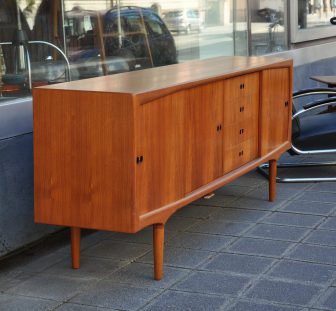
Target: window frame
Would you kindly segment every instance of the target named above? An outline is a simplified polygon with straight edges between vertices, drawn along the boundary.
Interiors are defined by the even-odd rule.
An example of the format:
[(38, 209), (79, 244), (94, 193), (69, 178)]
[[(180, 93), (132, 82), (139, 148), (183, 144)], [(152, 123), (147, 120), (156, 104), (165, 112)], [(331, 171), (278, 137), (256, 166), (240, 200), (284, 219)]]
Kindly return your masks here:
[(336, 36), (336, 27), (332, 25), (328, 26), (314, 27), (306, 29), (298, 29), (298, 0), (293, 1), (289, 1), (290, 25), (290, 39), (291, 43), (297, 43), (315, 40), (327, 38), (334, 37)]

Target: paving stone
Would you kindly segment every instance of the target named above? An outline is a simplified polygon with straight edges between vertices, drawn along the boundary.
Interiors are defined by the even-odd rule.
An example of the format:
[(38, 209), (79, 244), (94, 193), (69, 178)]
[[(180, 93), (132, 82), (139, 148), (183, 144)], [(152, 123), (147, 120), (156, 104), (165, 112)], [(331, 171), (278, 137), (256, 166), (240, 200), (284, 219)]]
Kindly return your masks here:
[(119, 261), (111, 259), (99, 258), (81, 256), (81, 264), (80, 269), (71, 269), (71, 258), (66, 259), (43, 271), (44, 274), (48, 274), (61, 276), (74, 278), (93, 279), (98, 279), (102, 278), (111, 273), (115, 270), (121, 267), (128, 262)]
[(254, 173), (248, 174), (246, 174), (234, 180), (227, 185), (233, 186), (234, 185), (240, 186), (255, 187), (261, 186), (266, 183), (267, 183), (267, 180), (262, 176), (258, 173), (252, 172)]
[(78, 303), (86, 305), (115, 309), (130, 310), (136, 310), (145, 305), (149, 300), (153, 298), (160, 293), (160, 290), (149, 288), (135, 287), (127, 285), (124, 285), (105, 280), (97, 283), (92, 287), (84, 292), (82, 292), (71, 300), (70, 302), (74, 303)]
[(310, 282), (317, 283), (327, 283), (331, 281), (336, 275), (336, 267), (328, 265), (315, 264), (311, 263), (294, 261), (287, 260), (283, 260), (276, 264), (268, 274), (275, 277), (293, 280)]
[(332, 246), (336, 246), (336, 235), (334, 231), (322, 230), (315, 230), (311, 232), (308, 237), (304, 239), (304, 243), (316, 244), (321, 245)]
[(239, 238), (236, 242), (227, 249), (228, 251), (233, 252), (239, 253), (248, 254), (260, 255), (277, 257), (282, 255), (288, 248), (292, 243), (284, 241), (269, 240), (249, 238)]
[(305, 285), (297, 283), (267, 280), (260, 280), (255, 284), (247, 294), (247, 297), (252, 298), (260, 299), (282, 303), (288, 304), (307, 305), (313, 300), (316, 295), (320, 292), (321, 288), (317, 286), (311, 285)]
[(217, 311), (223, 310), (222, 307), (227, 301), (227, 298), (223, 297), (205, 295), (192, 293), (180, 292), (168, 290), (154, 300), (151, 304), (147, 306), (144, 310), (149, 311), (210, 311)]
[(317, 228), (322, 229), (336, 230), (336, 217), (329, 217), (329, 218)]
[(251, 191), (256, 187), (254, 186), (250, 186), (232, 185), (227, 185), (215, 191), (216, 194), (223, 195), (237, 196), (241, 196)]
[(319, 215), (326, 216), (330, 214), (334, 210), (336, 206), (335, 204), (327, 203), (313, 202), (301, 201), (297, 200), (299, 201), (292, 201), (288, 204), (287, 204), (280, 210), (284, 211), (293, 212), (303, 214)]
[(143, 255), (151, 249), (151, 245), (142, 245), (131, 243), (124, 243), (111, 240), (103, 240), (102, 242), (85, 250), (82, 254), (89, 256), (107, 258), (111, 258), (119, 260), (132, 260), (142, 255)]
[[(268, 184), (267, 187), (257, 188), (252, 191), (245, 194), (244, 193), (244, 197), (252, 198), (254, 199), (265, 200), (265, 201), (269, 199), (269, 195)], [(276, 190), (276, 199), (279, 200), (286, 200), (291, 199), (297, 196), (300, 192), (299, 190), (287, 188), (288, 189), (282, 190)]]
[(180, 232), (166, 243), (166, 245), (174, 247), (181, 247), (201, 250), (216, 251), (223, 249), (233, 238), (228, 236), (215, 235), (195, 233), (185, 232)]
[(301, 244), (303, 245), (298, 245), (289, 255), (288, 257), (294, 259), (311, 262), (336, 265), (336, 248), (332, 247), (321, 246), (315, 245)]
[(53, 310), (62, 311), (114, 311), (113, 309), (107, 308), (101, 308), (97, 307), (87, 306), (80, 304), (66, 303), (55, 309)]
[[(177, 248), (167, 246), (164, 249), (164, 264), (171, 266), (186, 268), (193, 268), (197, 266), (203, 262), (214, 253), (209, 252), (189, 249)], [(153, 263), (153, 256), (152, 251), (136, 261), (140, 262), (149, 263)]]
[(228, 204), (227, 203), (227, 207), (231, 207), (247, 209), (251, 209), (264, 210), (269, 211), (277, 209), (285, 203), (285, 201), (281, 200), (277, 200), (274, 202), (270, 202), (267, 200), (258, 199), (246, 197), (242, 197), (238, 199)]
[(175, 217), (171, 217), (167, 222), (165, 225), (165, 231), (173, 231), (174, 233), (177, 231), (184, 231), (187, 229), (191, 226), (198, 222), (198, 220), (197, 219), (189, 218)]
[(264, 224), (259, 224), (254, 227), (248, 232), (244, 235), (251, 237), (257, 237), (271, 239), (289, 241), (298, 241), (309, 231), (305, 228), (302, 228), (290, 226), (284, 226)]
[(324, 310), (336, 310), (336, 288), (332, 287), (333, 288), (329, 288), (325, 294), (320, 298), (318, 302), (315, 306), (316, 307), (322, 308)]
[(194, 272), (185, 279), (176, 284), (173, 288), (177, 290), (185, 291), (190, 292), (210, 294), (216, 294), (221, 295), (226, 294), (237, 295), (247, 284), (251, 280), (247, 277), (226, 275), (221, 273), (198, 271)]
[(204, 269), (216, 271), (225, 271), (246, 274), (257, 274), (261, 273), (267, 269), (272, 263), (273, 259), (261, 257), (235, 254), (223, 253), (216, 256), (210, 260), (202, 266)]
[(42, 255), (34, 255), (27, 261), (19, 266), (17, 269), (18, 270), (28, 273), (36, 273), (40, 272), (57, 263), (63, 260), (66, 256), (67, 255), (55, 252), (54, 253), (50, 253), (46, 255), (40, 256)]
[(336, 193), (327, 192), (323, 192), (313, 191), (309, 190), (311, 191), (303, 191), (296, 199), (301, 201), (317, 202), (322, 203), (320, 202), (331, 203), (335, 203), (336, 201)]
[(324, 219), (324, 217), (323, 216), (313, 215), (306, 215), (290, 213), (276, 212), (261, 221), (264, 223), (274, 224), (285, 225), (293, 226), (306, 227), (312, 228), (314, 227)]
[(210, 219), (214, 219), (226, 221), (231, 222), (254, 222), (258, 221), (266, 216), (269, 212), (266, 211), (250, 210), (234, 208), (222, 208), (215, 213), (210, 216)]
[(209, 199), (206, 199), (202, 198), (197, 200), (192, 203), (195, 205), (210, 206), (217, 207), (225, 207), (230, 205), (233, 201), (237, 200), (237, 196), (221, 195), (216, 195)]
[[(149, 244), (151, 247), (153, 244), (153, 231), (151, 227), (148, 227), (136, 233), (126, 233), (114, 232), (110, 234), (107, 238), (108, 239), (123, 242), (142, 244)], [(179, 231), (173, 232), (175, 231), (170, 231), (164, 236), (165, 242), (176, 235)]]
[[(81, 247), (81, 252), (92, 246), (96, 245), (113, 233), (114, 232), (106, 231), (98, 231), (91, 234), (86, 235), (81, 238), (80, 249)], [(70, 253), (71, 255), (71, 251), (70, 236), (67, 244), (59, 249), (58, 248), (58, 252), (66, 254), (68, 257)]]
[(60, 302), (49, 300), (40, 299), (29, 297), (16, 296), (0, 293), (0, 311), (37, 311), (45, 311), (54, 309)]
[(311, 188), (311, 190), (315, 191), (326, 192), (336, 192), (336, 186), (334, 182), (322, 182), (320, 183), (315, 183)]
[(19, 285), (8, 290), (7, 293), (40, 298), (57, 300), (60, 301), (64, 301), (72, 297), (85, 288), (90, 285), (91, 280), (78, 279), (59, 276), (47, 275), (43, 275), (39, 274), (24, 282)]
[[(142, 244), (147, 244), (152, 245), (152, 241), (153, 231), (150, 229), (145, 229), (133, 234), (129, 233), (127, 233), (113, 232), (108, 238), (108, 239), (115, 240), (121, 242), (137, 243)], [(168, 235), (167, 233), (165, 236), (165, 240), (167, 239)], [(170, 233), (169, 236), (171, 235)]]
[(175, 216), (178, 217), (183, 217), (201, 219), (205, 219), (209, 217), (209, 215), (221, 209), (220, 207), (206, 206), (204, 206), (191, 204), (189, 205), (184, 207), (180, 209), (175, 213), (173, 217)]
[(228, 308), (228, 311), (301, 311), (304, 310), (300, 307), (290, 307), (271, 304), (260, 303), (249, 301), (239, 301), (232, 306)]
[(189, 270), (184, 269), (180, 269), (164, 266), (164, 275), (163, 279), (159, 282), (153, 279), (153, 274), (154, 268), (152, 264), (145, 264), (141, 263), (133, 262), (113, 273), (108, 276), (107, 279), (113, 281), (113, 282), (129, 284), (136, 286), (142, 287), (142, 286), (158, 288), (166, 288), (170, 286), (188, 274)]
[(252, 225), (251, 223), (226, 222), (221, 220), (217, 221), (213, 219), (209, 220), (201, 221), (188, 229), (189, 232), (204, 233), (212, 234), (225, 235), (238, 236), (249, 229)]
[(0, 274), (0, 292), (4, 292), (15, 286), (19, 285), (20, 284), (24, 281), (29, 279), (35, 275), (32, 273), (27, 273), (19, 271), (14, 271), (17, 273), (7, 273), (1, 274), (1, 271)]

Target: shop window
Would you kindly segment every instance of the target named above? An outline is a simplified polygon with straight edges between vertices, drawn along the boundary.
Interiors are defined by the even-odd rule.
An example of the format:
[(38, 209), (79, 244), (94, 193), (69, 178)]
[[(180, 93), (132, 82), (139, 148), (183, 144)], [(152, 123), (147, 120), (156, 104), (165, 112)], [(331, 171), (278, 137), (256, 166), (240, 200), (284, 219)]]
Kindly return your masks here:
[(250, 30), (251, 34), (250, 39), (250, 54), (255, 55), (260, 55), (283, 51), (288, 49), (287, 24), (287, 0), (281, 0), (272, 1), (264, 0), (250, 0), (248, 9), (250, 14)]
[(330, 18), (336, 16), (336, 0), (296, 0), (290, 2), (291, 18), (291, 35), (292, 43), (302, 42), (335, 36), (335, 27), (331, 26), (330, 22)]

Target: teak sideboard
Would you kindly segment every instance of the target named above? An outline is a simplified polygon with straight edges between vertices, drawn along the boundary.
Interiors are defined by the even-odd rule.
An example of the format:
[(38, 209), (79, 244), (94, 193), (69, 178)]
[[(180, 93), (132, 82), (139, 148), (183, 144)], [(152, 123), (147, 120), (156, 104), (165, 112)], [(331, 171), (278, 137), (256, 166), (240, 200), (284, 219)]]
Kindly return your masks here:
[(176, 210), (224, 185), (269, 160), (270, 166), (269, 198), (272, 202), (275, 198), (276, 162), (280, 155), (290, 148), (291, 128), (292, 61), (269, 57), (221, 57), (212, 59), (193, 61), (169, 66), (107, 76), (37, 88), (33, 92), (34, 126), (35, 222), (71, 227), (72, 257), (72, 268), (80, 268), (80, 228), (85, 228), (133, 233), (153, 224), (154, 279), (162, 279), (163, 262), (164, 224)]

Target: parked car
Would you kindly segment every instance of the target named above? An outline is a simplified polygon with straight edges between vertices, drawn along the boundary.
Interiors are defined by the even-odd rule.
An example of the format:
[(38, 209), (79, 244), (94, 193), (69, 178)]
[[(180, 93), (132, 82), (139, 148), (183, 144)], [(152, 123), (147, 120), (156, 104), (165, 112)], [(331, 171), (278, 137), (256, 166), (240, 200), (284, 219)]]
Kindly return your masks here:
[[(159, 16), (151, 9), (136, 7), (121, 7), (119, 11), (115, 8), (110, 10), (105, 14), (104, 23), (104, 32), (106, 37), (105, 44), (106, 56), (117, 56), (127, 59), (130, 70), (145, 68), (155, 66), (162, 66), (177, 63), (177, 53), (175, 43), (173, 37), (165, 24)], [(120, 14), (120, 22), (117, 21)]]
[[(162, 20), (153, 10), (139, 7), (128, 7), (114, 8), (106, 12), (98, 12), (82, 10), (82, 15), (77, 8), (66, 13), (66, 25), (68, 25), (66, 31), (69, 44), (69, 53), (73, 71), (74, 78), (86, 78), (103, 75), (103, 60), (108, 74), (166, 65), (177, 63), (177, 53), (175, 43), (173, 37), (165, 24)], [(102, 57), (101, 46), (96, 45), (100, 36), (104, 43), (105, 55)], [(103, 30), (99, 35), (98, 23), (98, 15), (101, 20)], [(81, 31), (79, 33), (75, 32), (77, 28)]]
[(198, 10), (192, 9), (186, 9), (182, 10), (178, 10), (170, 11), (164, 14), (164, 20), (167, 25), (168, 29), (172, 32), (179, 32), (177, 33), (183, 32), (188, 34), (192, 31), (196, 31), (198, 32), (202, 29), (204, 25), (199, 15)]

